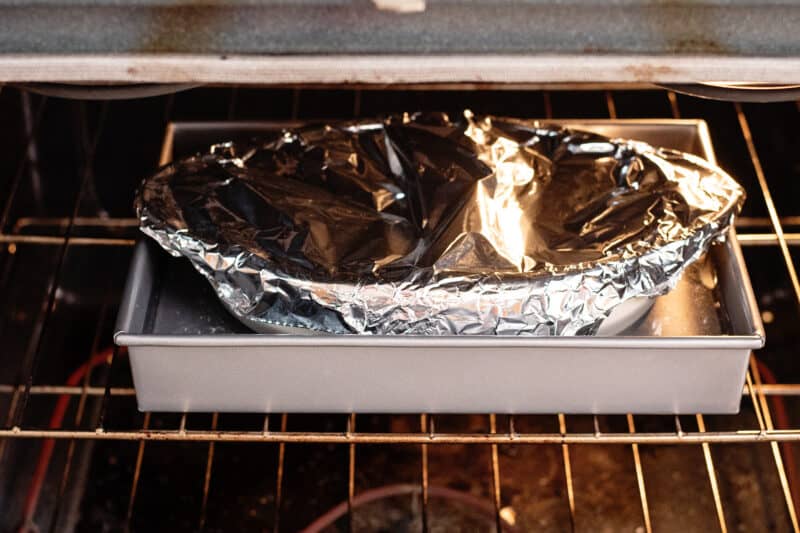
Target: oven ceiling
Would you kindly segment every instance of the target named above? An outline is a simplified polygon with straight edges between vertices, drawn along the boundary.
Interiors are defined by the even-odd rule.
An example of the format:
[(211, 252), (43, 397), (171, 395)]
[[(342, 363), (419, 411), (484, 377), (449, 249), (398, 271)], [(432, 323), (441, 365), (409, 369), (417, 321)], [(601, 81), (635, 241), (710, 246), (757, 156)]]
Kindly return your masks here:
[(194, 2), (155, 0), (0, 0), (0, 81), (270, 83), (426, 83), (449, 82), (531, 83), (552, 82), (657, 82), (740, 81), (784, 83), (800, 82), (800, 6), (789, 0), (762, 3), (751, 0), (660, 1), (646, 0), (587, 1), (504, 0), (486, 1), (425, 0), (225, 0)]

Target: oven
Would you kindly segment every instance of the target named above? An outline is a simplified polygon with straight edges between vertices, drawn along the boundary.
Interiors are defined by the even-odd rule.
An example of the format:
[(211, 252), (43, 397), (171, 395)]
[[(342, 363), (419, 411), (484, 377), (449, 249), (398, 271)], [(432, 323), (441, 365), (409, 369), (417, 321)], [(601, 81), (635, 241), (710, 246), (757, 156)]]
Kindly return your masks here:
[[(418, 526), (438, 529), (505, 526), (520, 529), (635, 529), (792, 528), (795, 518), (795, 366), (792, 355), (797, 305), (792, 226), (794, 156), (799, 138), (792, 125), (799, 112), (795, 103), (740, 104), (702, 100), (661, 90), (509, 91), (205, 87), (171, 95), (136, 100), (84, 101), (53, 98), (5, 86), (2, 95), (5, 157), (3, 259), (5, 360), (2, 387), (3, 527), (11, 530), (27, 519), (41, 529), (210, 529), (284, 528), (289, 531), (323, 522), (342, 529), (380, 528), (383, 520), (424, 520)], [(737, 228), (769, 341), (751, 360), (740, 415), (695, 416), (433, 415), (173, 414), (138, 413), (125, 350), (112, 347), (113, 325), (138, 228), (129, 203), (140, 178), (156, 166), (165, 125), (172, 121), (354, 117), (401, 109), (457, 109), (464, 105), (487, 112), (547, 117), (697, 117), (707, 120), (719, 160), (747, 187), (749, 198)], [(530, 387), (548, 376), (530, 376)]]
[[(564, 75), (555, 75), (557, 60), (514, 59), (519, 34), (485, 41), (502, 53), (491, 61), (454, 36), (427, 44), (436, 53), (462, 50), (441, 60), (414, 46), (392, 61), (366, 41), (349, 64), (279, 55), (268, 65), (250, 56), (220, 57), (216, 40), (207, 46), (216, 56), (213, 68), (178, 55), (135, 55), (115, 62), (114, 56), (81, 58), (78, 36), (65, 40), (68, 54), (59, 56), (50, 40), (35, 49), (36, 31), (60, 13), (11, 6), (0, 10), (34, 30), (16, 41), (35, 55), (0, 56), (0, 203), (0, 531), (716, 531), (797, 531), (800, 502), (800, 365), (794, 352), (800, 344), (800, 284), (796, 269), (800, 236), (800, 97), (790, 83), (797, 70), (786, 23), (775, 23), (775, 57), (764, 59), (754, 28), (742, 28), (741, 43), (725, 33), (733, 54), (705, 64), (685, 52), (719, 54), (712, 41), (649, 42), (647, 32), (630, 37), (648, 57), (601, 58), (581, 60), (568, 38), (553, 54), (571, 55)], [(440, 414), (139, 412), (126, 349), (114, 345), (115, 322), (139, 231), (131, 205), (136, 186), (160, 163), (165, 132), (170, 123), (252, 121), (284, 124), (295, 121), (359, 118), (410, 110), (458, 112), (466, 108), (495, 115), (547, 119), (700, 119), (706, 122), (718, 162), (744, 186), (749, 197), (735, 226), (768, 342), (750, 356), (738, 414), (625, 415), (517, 414)], [(255, 22), (229, 44), (235, 51), (277, 53), (255, 36)], [(706, 67), (714, 78), (780, 83), (782, 87), (686, 84), (701, 79)], [(797, 16), (790, 7), (773, 6), (758, 15), (764, 24)], [(96, 26), (89, 52), (101, 51), (114, 32)], [(199, 25), (205, 10), (249, 10), (236, 4), (187, 11), (186, 16)], [(399, 14), (375, 13), (365, 4), (367, 27)], [(86, 24), (100, 23), (109, 12), (90, 12)], [(150, 44), (179, 51), (189, 43)], [(549, 376), (529, 375), (531, 389)], [(416, 13), (426, 5), (396, 2)], [(159, 27), (182, 16), (178, 7)], [(398, 36), (414, 28), (403, 19)], [(431, 25), (446, 16), (433, 9)], [(124, 29), (120, 42), (138, 38)], [(494, 394), (476, 387), (475, 396)], [(664, 32), (694, 31), (676, 26)]]

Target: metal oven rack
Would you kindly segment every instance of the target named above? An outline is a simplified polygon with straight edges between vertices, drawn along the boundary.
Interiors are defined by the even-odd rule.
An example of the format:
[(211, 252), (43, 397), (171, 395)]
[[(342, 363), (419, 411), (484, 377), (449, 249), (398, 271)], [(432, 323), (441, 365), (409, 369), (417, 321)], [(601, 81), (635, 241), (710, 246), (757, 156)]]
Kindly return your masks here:
[[(153, 167), (162, 125), (175, 116), (203, 119), (247, 116), (249, 106), (267, 99), (277, 102), (260, 110), (267, 114), (284, 104), (293, 119), (325, 109), (316, 99), (330, 99), (345, 116), (366, 113), (367, 89), (325, 91), (317, 89), (210, 89), (177, 95), (147, 105), (153, 139), (128, 137), (124, 141), (148, 144), (154, 158), (145, 165), (135, 159), (147, 150), (138, 144), (120, 147), (115, 134), (146, 114), (140, 102), (121, 112), (118, 104), (67, 104), (0, 87), (0, 112), (19, 114), (2, 129), (17, 127), (23, 133), (1, 132), (13, 164), (0, 165), (3, 205), (0, 217), (0, 296), (4, 312), (0, 333), (0, 504), (13, 507), (11, 515), (59, 530), (69, 512), (71, 493), (86, 475), (79, 466), (85, 446), (111, 440), (129, 452), (115, 519), (126, 528), (136, 524), (138, 514), (149, 512), (140, 503), (147, 477), (160, 475), (146, 468), (165, 442), (179, 443), (203, 457), (193, 463), (197, 491), (186, 512), (194, 517), (181, 525), (189, 529), (204, 529), (216, 504), (214, 488), (222, 454), (231, 452), (230, 443), (267, 445), (274, 463), (269, 480), (271, 516), (263, 517), (262, 527), (277, 530), (286, 523), (285, 488), (294, 472), (286, 467), (286, 451), (331, 444), (339, 450), (334, 468), (341, 468), (346, 511), (354, 511), (359, 504), (358, 473), (364, 447), (387, 446), (418, 455), (415, 489), (422, 505), (423, 529), (427, 530), (432, 486), (431, 456), (437, 446), (463, 446), (486, 453), (485, 483), (498, 529), (514, 520), (503, 489), (509, 473), (503, 453), (518, 447), (557, 447), (567, 521), (560, 529), (581, 529), (581, 489), (574, 484), (574, 457), (585, 445), (624, 449), (634, 474), (640, 531), (657, 529), (652, 513), (658, 504), (652, 492), (643, 450), (664, 447), (696, 448), (702, 455), (701, 467), (691, 473), (710, 491), (715, 523), (724, 532), (734, 527), (738, 513), (727, 501), (720, 479), (725, 447), (758, 447), (769, 459), (756, 465), (776, 488), (780, 514), (774, 520), (797, 532), (800, 487), (795, 465), (796, 441), (800, 441), (800, 420), (789, 415), (786, 405), (800, 398), (800, 378), (787, 366), (774, 374), (763, 361), (752, 358), (743, 395), (742, 415), (721, 417), (599, 417), (513, 417), (490, 414), (469, 417), (469, 423), (448, 424), (425, 413), (401, 417), (385, 417), (379, 422), (358, 414), (307, 424), (302, 415), (277, 414), (226, 422), (227, 415), (136, 414), (124, 350), (110, 349), (111, 326), (137, 225), (120, 202), (106, 212), (101, 185), (132, 189), (136, 172)], [(791, 247), (800, 244), (800, 234), (787, 231), (800, 225), (799, 212), (782, 218), (778, 208), (787, 201), (771, 194), (771, 187), (785, 176), (766, 176), (751, 123), (761, 108), (721, 103), (699, 105), (687, 100), (691, 105), (708, 106), (729, 119), (712, 126), (712, 136), (733, 140), (746, 150), (728, 159), (744, 167), (730, 169), (751, 176), (749, 208), (737, 228), (752, 273), (763, 268), (761, 255), (776, 256), (769, 278), (780, 278), (788, 309), (761, 309), (767, 327), (784, 311), (796, 319), (800, 303), (800, 286)], [(600, 116), (616, 118), (621, 101), (658, 101), (665, 115), (681, 118), (683, 100), (672, 92), (596, 91), (571, 98)], [(512, 94), (530, 103), (546, 117), (558, 117), (558, 93), (532, 91)], [(70, 330), (72, 304), (94, 298), (94, 304), (76, 332)], [(42, 129), (69, 118), (76, 126), (42, 147)], [(64, 155), (67, 139), (76, 146), (71, 168), (53, 168), (45, 153)], [(424, 105), (452, 104), (435, 93), (420, 92)], [(65, 175), (64, 184), (49, 196), (43, 181)], [(129, 178), (97, 174), (129, 165)], [(391, 107), (400, 96), (387, 92), (378, 104)], [(103, 149), (116, 166), (96, 162), (97, 153)], [(26, 459), (33, 467), (15, 474), (13, 466)], [(487, 91), (459, 97), (468, 105)], [(98, 476), (97, 453), (90, 461), (92, 475)], [(800, 107), (788, 119), (797, 125)], [(57, 205), (54, 217), (46, 206)], [(496, 101), (511, 97), (502, 92)]]

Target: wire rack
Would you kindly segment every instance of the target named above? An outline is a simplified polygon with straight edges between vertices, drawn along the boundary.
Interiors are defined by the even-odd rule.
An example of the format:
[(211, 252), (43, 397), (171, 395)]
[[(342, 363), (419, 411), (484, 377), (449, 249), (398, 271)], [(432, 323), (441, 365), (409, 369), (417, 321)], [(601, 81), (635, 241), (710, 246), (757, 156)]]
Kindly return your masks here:
[[(268, 93), (278, 101), (265, 109), (256, 89), (220, 89), (165, 98), (150, 119), (154, 125), (141, 140), (154, 158), (127, 170), (130, 175), (114, 184), (115, 176), (96, 177), (110, 167), (97, 161), (98, 151), (106, 151), (105, 159), (136, 158), (146, 151), (116, 152), (114, 135), (143, 110), (134, 106), (115, 119), (111, 104), (65, 104), (0, 87), (0, 96), (18, 106), (20, 131), (7, 148), (13, 157), (2, 180), (0, 295), (7, 310), (0, 336), (5, 339), (0, 388), (0, 465), (10, 460), (9, 447), (23, 439), (35, 439), (45, 454), (59, 443), (60, 460), (40, 462), (29, 476), (54, 480), (51, 529), (56, 528), (71, 486), (81, 441), (134, 441), (135, 451), (126, 490), (123, 522), (128, 526), (134, 520), (147, 451), (154, 441), (188, 443), (203, 450), (197, 519), (190, 529), (206, 527), (218, 447), (230, 443), (274, 444), (276, 467), (272, 478), (274, 516), (268, 521), (277, 532), (281, 517), (287, 446), (332, 444), (346, 448), (346, 510), (352, 513), (359, 503), (357, 480), (359, 450), (366, 445), (402, 446), (419, 454), (416, 488), (422, 505), (423, 529), (428, 529), (432, 446), (479, 445), (488, 450), (488, 491), (498, 531), (512, 521), (505, 501), (502, 450), (523, 445), (557, 446), (570, 528), (577, 529), (579, 509), (573, 475), (575, 447), (586, 445), (626, 447), (633, 470), (642, 531), (653, 531), (648, 476), (640, 448), (655, 445), (697, 447), (702, 454), (702, 472), (712, 499), (716, 525), (726, 532), (733, 521), (720, 486), (719, 445), (755, 445), (768, 448), (769, 463), (764, 466), (778, 488), (787, 529), (798, 531), (794, 441), (800, 441), (800, 420), (794, 420), (785, 405), (800, 396), (800, 380), (793, 379), (793, 367), (781, 364), (776, 376), (763, 360), (752, 356), (744, 390), (742, 414), (730, 417), (678, 416), (573, 417), (560, 414), (536, 418), (534, 425), (525, 417), (480, 414), (481, 423), (463, 428), (440, 423), (440, 417), (424, 413), (404, 418), (404, 424), (375, 424), (354, 413), (313, 429), (291, 428), (296, 415), (274, 414), (248, 420), (245, 430), (224, 422), (227, 415), (212, 414), (193, 424), (194, 415), (137, 414), (124, 350), (111, 347), (111, 327), (138, 223), (120, 206), (105, 208), (103, 185), (131, 192), (137, 178), (153, 167), (163, 125), (173, 118), (241, 118), (262, 105), (260, 118), (278, 108), (291, 109), (289, 119), (322, 115), (333, 107), (344, 116), (358, 116), (371, 111), (368, 100), (381, 106), (412, 105), (390, 91), (294, 89)], [(712, 137), (745, 149), (722, 160), (740, 168), (751, 198), (737, 226), (751, 273), (764, 268), (770, 278), (780, 278), (786, 310), (796, 321), (800, 300), (800, 286), (791, 248), (800, 243), (800, 213), (778, 213), (791, 199), (773, 196), (770, 187), (787, 176), (766, 176), (751, 125), (761, 108), (721, 103), (705, 105), (729, 118), (711, 126)], [(617, 119), (619, 102), (658, 102), (663, 115), (681, 118), (684, 104), (701, 105), (669, 92), (596, 92), (575, 96), (560, 107), (591, 99), (591, 113)], [(71, 141), (69, 170), (55, 169), (47, 158), (66, 151), (55, 142), (42, 147), (42, 128), (67, 119), (72, 121)], [(496, 101), (514, 97), (534, 102), (528, 116), (567, 117), (556, 110), (561, 93), (519, 91), (492, 96)], [(71, 304), (93, 298), (97, 301), (77, 332), (70, 332)], [(37, 497), (25, 502), (25, 521), (39, 514)], [(763, 306), (763, 321), (769, 326), (781, 310)], [(424, 105), (461, 105), (434, 94)], [(60, 186), (50, 192), (44, 180), (66, 173)], [(775, 358), (781, 362), (796, 349), (791, 339)], [(455, 95), (468, 105), (482, 95), (466, 92)], [(102, 264), (102, 276), (90, 267), (93, 262)], [(800, 106), (791, 119), (797, 124)]]

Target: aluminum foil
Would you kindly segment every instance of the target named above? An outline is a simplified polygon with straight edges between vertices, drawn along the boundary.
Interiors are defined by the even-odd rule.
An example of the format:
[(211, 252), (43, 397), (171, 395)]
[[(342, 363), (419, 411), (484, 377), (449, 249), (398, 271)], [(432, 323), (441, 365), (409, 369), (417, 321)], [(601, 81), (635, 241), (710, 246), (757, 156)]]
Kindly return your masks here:
[(401, 114), (378, 120), (324, 124), (284, 131), (279, 138), (261, 142), (216, 144), (204, 153), (169, 164), (143, 182), (135, 203), (142, 230), (174, 256), (185, 256), (211, 283), (224, 306), (255, 331), (275, 331), (276, 325), (334, 333), (448, 335), (591, 335), (614, 308), (629, 299), (663, 294), (676, 284), (683, 271), (726, 233), (745, 198), (742, 188), (722, 170), (694, 155), (532, 121), (476, 116), (467, 111), (455, 120), (444, 114)]

